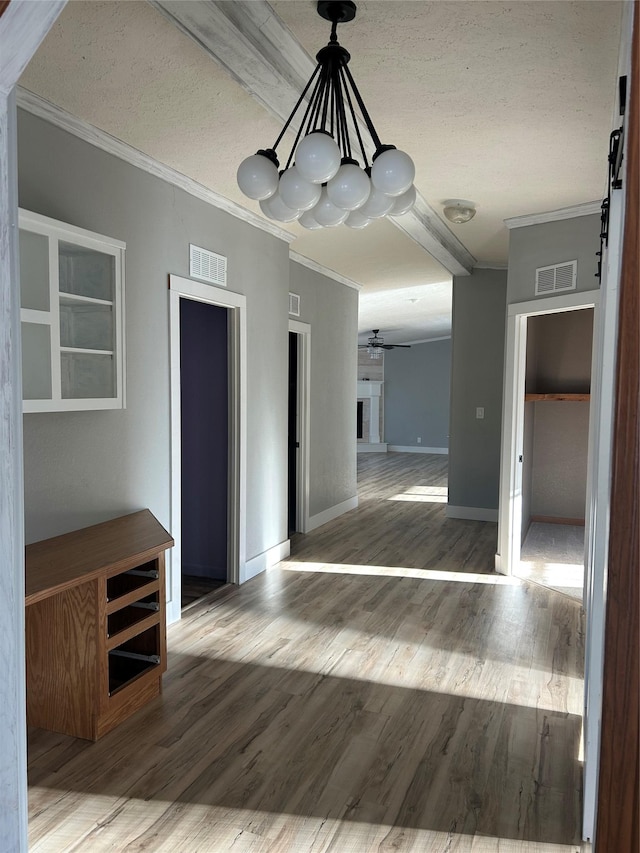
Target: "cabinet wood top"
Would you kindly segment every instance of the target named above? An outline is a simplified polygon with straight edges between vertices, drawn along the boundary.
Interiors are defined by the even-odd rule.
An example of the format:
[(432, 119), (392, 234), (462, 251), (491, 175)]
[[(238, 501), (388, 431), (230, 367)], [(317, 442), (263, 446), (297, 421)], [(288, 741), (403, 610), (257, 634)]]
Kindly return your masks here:
[(29, 545), (25, 548), (25, 565), (26, 575), (25, 604), (29, 605), (83, 582), (105, 575), (110, 576), (147, 560), (172, 546), (175, 542), (149, 510), (145, 509), (134, 513)]

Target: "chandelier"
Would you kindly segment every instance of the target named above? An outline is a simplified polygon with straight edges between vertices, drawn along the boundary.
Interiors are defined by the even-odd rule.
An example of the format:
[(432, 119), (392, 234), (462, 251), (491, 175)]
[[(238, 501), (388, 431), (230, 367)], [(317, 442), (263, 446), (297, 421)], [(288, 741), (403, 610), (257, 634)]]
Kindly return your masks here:
[[(348, 0), (318, 0), (317, 13), (332, 24), (330, 42), (318, 52), (316, 67), (272, 148), (262, 149), (242, 162), (237, 171), (238, 186), (246, 196), (259, 202), (262, 213), (270, 219), (282, 222), (299, 221), (302, 226), (311, 230), (345, 224), (351, 228), (362, 229), (375, 219), (407, 213), (415, 203), (416, 193), (413, 183), (415, 168), (409, 155), (393, 146), (382, 144), (349, 69), (350, 54), (337, 41), (337, 25), (355, 19), (356, 5)], [(276, 150), (296, 114), (307, 103), (296, 137), (284, 169), (280, 171)], [(370, 165), (355, 111), (355, 103), (359, 109), (375, 149)]]

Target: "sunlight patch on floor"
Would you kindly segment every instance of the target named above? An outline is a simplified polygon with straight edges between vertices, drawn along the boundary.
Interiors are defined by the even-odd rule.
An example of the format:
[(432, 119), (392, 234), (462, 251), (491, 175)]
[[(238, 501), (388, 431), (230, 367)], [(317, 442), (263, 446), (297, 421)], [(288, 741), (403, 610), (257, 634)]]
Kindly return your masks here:
[(582, 590), (584, 582), (584, 567), (582, 563), (573, 563), (530, 561), (522, 560), (517, 572), (519, 577), (534, 580), (540, 583), (546, 583), (555, 587), (564, 587)]
[(386, 500), (413, 502), (436, 503), (448, 503), (448, 487), (432, 486), (424, 486), (416, 485), (403, 492), (388, 498)]
[(35, 786), (30, 789), (30, 799), (54, 793), (63, 801), (73, 800), (73, 814), (60, 815), (58, 827), (50, 828), (44, 840), (31, 835), (29, 848), (31, 852), (124, 850), (130, 845), (138, 849), (152, 849), (157, 853), (173, 853), (177, 850), (200, 850), (209, 853), (225, 853), (236, 849), (245, 853), (297, 853), (338, 850), (342, 853), (360, 853), (382, 849), (401, 851), (424, 851), (460, 853), (580, 853), (579, 845), (508, 839), (488, 836), (473, 836), (419, 828), (401, 827), (357, 820), (360, 803), (346, 802), (344, 808), (349, 808), (355, 819), (345, 820), (323, 816), (296, 815), (294, 807), (290, 814), (177, 801), (136, 799), (119, 796), (99, 796)]
[(306, 562), (292, 562), (285, 560), (278, 564), (279, 568), (286, 571), (374, 576), (402, 577), (438, 581), (466, 583), (470, 584), (474, 583), (491, 585), (518, 586), (520, 582), (519, 578), (496, 574), (487, 574), (467, 572), (457, 572), (442, 570), (384, 566), (370, 566)]

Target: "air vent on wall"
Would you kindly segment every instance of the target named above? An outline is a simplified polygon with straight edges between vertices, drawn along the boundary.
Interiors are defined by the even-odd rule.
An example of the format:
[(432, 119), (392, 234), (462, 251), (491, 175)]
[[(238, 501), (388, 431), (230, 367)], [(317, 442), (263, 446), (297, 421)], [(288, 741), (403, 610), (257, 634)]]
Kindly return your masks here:
[(536, 269), (535, 291), (535, 295), (543, 295), (576, 289), (577, 273), (577, 260), (574, 260)]
[(300, 316), (300, 296), (297, 294), (289, 292), (289, 314), (293, 316)]
[(190, 276), (220, 286), (227, 287), (227, 258), (205, 249), (190, 244)]

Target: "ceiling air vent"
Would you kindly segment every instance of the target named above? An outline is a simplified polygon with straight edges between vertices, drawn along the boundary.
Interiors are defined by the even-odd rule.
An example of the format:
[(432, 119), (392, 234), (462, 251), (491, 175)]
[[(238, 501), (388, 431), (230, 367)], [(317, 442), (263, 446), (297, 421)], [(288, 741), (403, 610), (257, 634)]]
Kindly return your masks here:
[(290, 292), (289, 293), (289, 314), (296, 317), (300, 316), (300, 295)]
[(577, 260), (574, 260), (536, 269), (535, 295), (544, 295), (576, 289), (577, 277)]
[(190, 244), (190, 276), (194, 278), (198, 278), (215, 285), (227, 287), (227, 258), (205, 249)]

